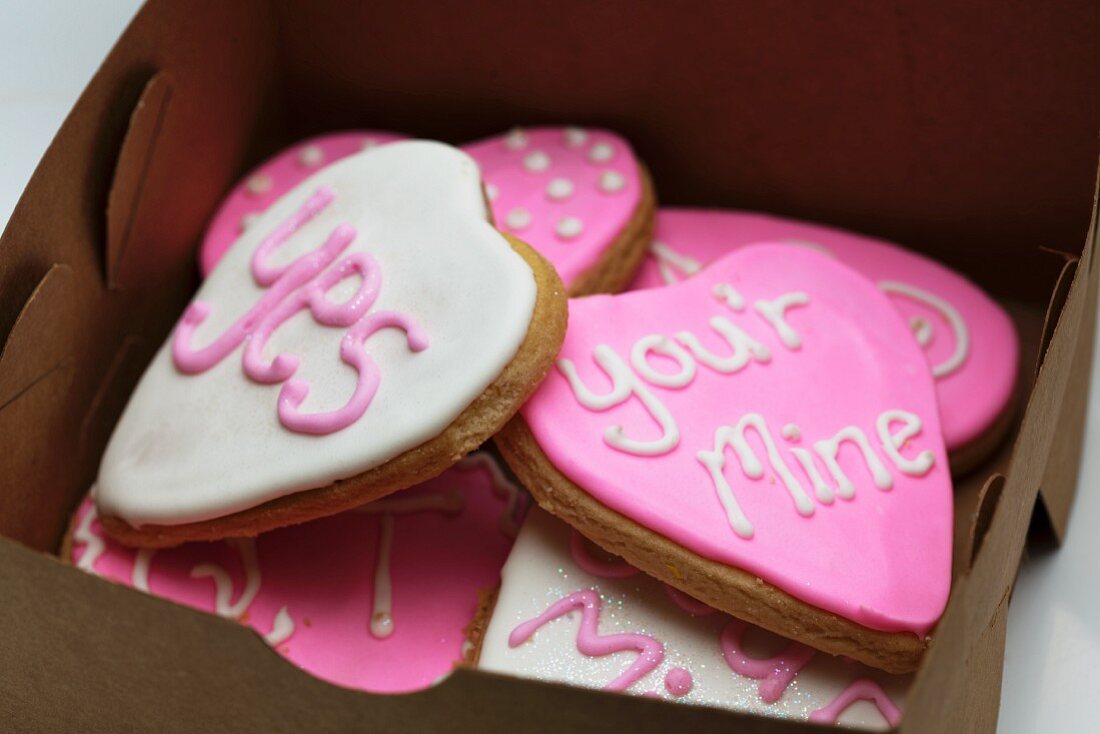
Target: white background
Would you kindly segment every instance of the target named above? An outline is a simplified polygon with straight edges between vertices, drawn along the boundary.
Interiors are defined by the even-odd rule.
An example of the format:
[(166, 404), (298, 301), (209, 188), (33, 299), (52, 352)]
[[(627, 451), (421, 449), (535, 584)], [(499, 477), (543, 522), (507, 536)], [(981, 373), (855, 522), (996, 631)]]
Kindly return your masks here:
[[(1100, 388), (1091, 399), (1080, 490), (1067, 542), (1058, 553), (1033, 553), (1024, 563), (1011, 605), (999, 731), (1004, 734), (1045, 730), (1079, 732), (1099, 730), (1100, 718), (1095, 709), (1100, 700), (1100, 675), (1097, 671), (1100, 649), (1100, 537), (1093, 527), (1100, 519), (1100, 493), (1093, 490), (1100, 478), (1100, 452), (1090, 450), (1100, 434)], [(135, 0), (22, 0), (0, 0), (0, 223), (6, 223), (25, 184), (67, 112), (140, 3)], [(1096, 355), (1094, 376), (1100, 371), (1100, 355)]]

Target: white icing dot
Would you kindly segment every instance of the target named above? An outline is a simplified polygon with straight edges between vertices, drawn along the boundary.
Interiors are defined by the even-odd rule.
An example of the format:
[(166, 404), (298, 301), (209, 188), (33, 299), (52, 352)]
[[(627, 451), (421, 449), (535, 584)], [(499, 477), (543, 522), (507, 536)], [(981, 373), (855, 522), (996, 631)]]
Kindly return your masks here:
[(548, 169), (551, 162), (549, 157), (545, 152), (539, 151), (535, 151), (524, 157), (524, 165), (527, 170), (533, 172), (542, 172)]
[(563, 200), (569, 197), (574, 191), (574, 185), (569, 179), (563, 178), (555, 178), (549, 182), (546, 188), (546, 195), (550, 198), (556, 200)]
[(508, 212), (505, 220), (506, 224), (510, 229), (519, 230), (528, 226), (531, 222), (531, 216), (530, 212), (522, 208), (515, 208)]
[(504, 137), (504, 146), (510, 150), (519, 150), (525, 148), (528, 143), (528, 138), (526, 132), (521, 128), (514, 128)]
[(377, 638), (384, 639), (390, 636), (394, 630), (394, 624), (392, 616), (385, 612), (377, 612), (371, 616), (369, 629), (372, 635)]
[(572, 239), (580, 235), (583, 230), (583, 222), (579, 219), (575, 217), (565, 217), (559, 221), (555, 229), (557, 235), (564, 239)]
[(914, 316), (910, 322), (910, 326), (919, 345), (923, 347), (928, 345), (931, 341), (933, 337), (933, 328), (931, 323), (926, 319), (919, 316)]
[(801, 431), (794, 423), (788, 423), (781, 429), (781, 433), (784, 438), (790, 441), (797, 441), (801, 439)]
[(371, 137), (367, 137), (362, 140), (361, 146), (361, 150), (368, 150), (372, 148), (377, 147), (379, 143), (377, 139)]
[(614, 154), (614, 149), (609, 143), (601, 142), (593, 145), (589, 150), (588, 156), (591, 161), (596, 162), (605, 162), (610, 160)]
[(588, 133), (584, 129), (577, 127), (567, 127), (564, 132), (565, 143), (570, 147), (579, 147), (585, 144), (588, 138)]
[(601, 173), (599, 181), (599, 188), (603, 191), (609, 193), (616, 193), (622, 190), (625, 185), (625, 179), (623, 175), (616, 171), (612, 170), (606, 170)]
[(315, 168), (321, 165), (324, 160), (324, 151), (317, 145), (309, 145), (304, 147), (299, 151), (298, 158), (299, 165), (306, 168)]
[(499, 195), (499, 189), (495, 185), (491, 184), (487, 184), (485, 188), (487, 198), (491, 201), (493, 201), (497, 199)]
[(259, 196), (271, 190), (273, 183), (271, 177), (265, 174), (256, 174), (248, 179), (246, 186), (248, 193), (253, 196)]
[(242, 233), (254, 225), (259, 216), (259, 213), (249, 213), (242, 216), (239, 227)]

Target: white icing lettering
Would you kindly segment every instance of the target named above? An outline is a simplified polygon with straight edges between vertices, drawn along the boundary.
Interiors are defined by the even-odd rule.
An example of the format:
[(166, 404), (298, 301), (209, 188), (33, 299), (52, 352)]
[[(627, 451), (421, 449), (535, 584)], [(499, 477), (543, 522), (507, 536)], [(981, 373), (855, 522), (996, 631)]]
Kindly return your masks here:
[(611, 390), (602, 395), (597, 395), (581, 381), (573, 361), (568, 359), (559, 359), (556, 366), (569, 383), (578, 402), (589, 409), (602, 412), (624, 403), (632, 397), (636, 396), (662, 431), (661, 437), (655, 440), (641, 441), (626, 436), (623, 425), (611, 425), (604, 431), (604, 441), (611, 447), (624, 452), (640, 455), (660, 455), (672, 451), (678, 444), (680, 436), (678, 426), (666, 406), (654, 395), (610, 346), (602, 344), (595, 347), (593, 354), (594, 360), (611, 382)]
[(721, 316), (710, 319), (709, 323), (712, 329), (725, 339), (733, 353), (727, 357), (720, 357), (706, 348), (695, 335), (687, 331), (679, 332), (676, 336), (692, 353), (699, 362), (722, 374), (731, 374), (741, 370), (751, 359), (766, 364), (770, 359), (771, 355), (769, 350), (727, 319)]
[(717, 299), (725, 303), (731, 310), (738, 311), (742, 311), (745, 307), (745, 302), (743, 296), (731, 285), (727, 283), (717, 283), (712, 290), (712, 295)]
[(239, 598), (234, 604), (231, 600), (234, 586), (228, 572), (223, 568), (214, 564), (198, 564), (191, 571), (192, 578), (210, 577), (215, 583), (215, 613), (223, 617), (236, 619), (242, 616), (259, 592), (261, 580), (254, 539), (227, 539), (226, 543), (237, 550), (241, 558), (245, 579), (245, 585)]
[(791, 308), (809, 305), (809, 296), (804, 292), (789, 292), (771, 300), (763, 299), (757, 300), (754, 304), (755, 309), (774, 329), (781, 342), (790, 350), (798, 350), (801, 345), (801, 338), (786, 320), (786, 312)]
[(811, 452), (804, 448), (792, 447), (791, 452), (799, 463), (809, 479), (817, 499), (824, 504), (833, 504), (835, 496), (832, 490), (824, 480), (818, 469)]
[[(634, 344), (631, 353), (631, 363), (637, 373), (650, 383), (656, 386), (672, 388), (683, 388), (691, 382), (696, 372), (696, 365), (690, 354), (668, 337), (659, 334), (642, 337)], [(679, 369), (677, 373), (667, 373), (654, 369), (647, 360), (650, 352), (661, 355), (677, 362)]]
[(863, 430), (855, 426), (846, 426), (838, 431), (832, 438), (820, 440), (814, 443), (814, 448), (825, 464), (837, 485), (837, 494), (843, 499), (851, 499), (855, 493), (855, 486), (840, 466), (837, 459), (841, 444), (846, 441), (854, 445), (860, 450), (874, 483), (879, 489), (888, 490), (893, 486), (893, 479), (879, 457), (873, 450)]
[(815, 512), (813, 503), (780, 455), (763, 416), (757, 413), (749, 413), (742, 417), (735, 426), (722, 426), (715, 431), (714, 450), (698, 452), (697, 458), (708, 470), (732, 528), (740, 536), (747, 539), (753, 537), (753, 527), (741, 509), (723, 473), (725, 462), (725, 447), (732, 447), (737, 455), (743, 473), (751, 479), (761, 479), (764, 475), (764, 466), (747, 442), (745, 434), (748, 428), (754, 428), (764, 445), (771, 467), (782, 480), (794, 502), (796, 510), (803, 516), (811, 516)]
[(673, 284), (680, 281), (681, 277), (677, 275), (677, 270), (684, 276), (689, 276), (701, 271), (702, 265), (699, 261), (678, 252), (666, 244), (655, 240), (650, 247), (650, 254), (656, 259), (659, 272), (663, 281), (667, 284)]
[[(910, 412), (902, 410), (886, 410), (878, 418), (876, 424), (878, 435), (886, 454), (901, 472), (913, 476), (923, 476), (931, 470), (935, 459), (934, 454), (929, 450), (922, 451), (912, 459), (906, 459), (899, 450), (913, 437), (919, 434), (922, 428), (922, 424), (918, 416)], [(903, 424), (902, 428), (895, 433), (891, 433), (891, 425), (897, 421)]]
[[(932, 367), (932, 373), (935, 378), (941, 378), (958, 370), (967, 358), (969, 350), (969, 332), (966, 322), (956, 308), (938, 296), (908, 284), (895, 281), (882, 281), (878, 283), (880, 289), (888, 293), (898, 294), (923, 303), (939, 311), (949, 323), (954, 333), (955, 341), (955, 349), (948, 359)], [(915, 337), (921, 346), (928, 344), (932, 338), (931, 324), (924, 320), (927, 329), (916, 329)]]

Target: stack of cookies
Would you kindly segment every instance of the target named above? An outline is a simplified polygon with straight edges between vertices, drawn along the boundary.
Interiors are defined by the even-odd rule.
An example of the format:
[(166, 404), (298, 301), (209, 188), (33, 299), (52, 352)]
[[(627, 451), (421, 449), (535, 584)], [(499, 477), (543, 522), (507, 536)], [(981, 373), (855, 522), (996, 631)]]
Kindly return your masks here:
[(952, 583), (953, 476), (975, 467), (994, 449), (1011, 421), (1019, 346), (1008, 314), (966, 278), (912, 251), (835, 229), (746, 212), (657, 208), (654, 186), (626, 140), (608, 131), (573, 128), (520, 129), (459, 148), (380, 132), (346, 132), (307, 140), (265, 162), (232, 191), (210, 223), (199, 257), (204, 282), (138, 385), (110, 441), (95, 485), (74, 516), (65, 553), (77, 566), (104, 578), (249, 625), (293, 664), (332, 683), (384, 694), (431, 686), (459, 663), (514, 675), (771, 715), (868, 728), (897, 724), (910, 674), (932, 641)]

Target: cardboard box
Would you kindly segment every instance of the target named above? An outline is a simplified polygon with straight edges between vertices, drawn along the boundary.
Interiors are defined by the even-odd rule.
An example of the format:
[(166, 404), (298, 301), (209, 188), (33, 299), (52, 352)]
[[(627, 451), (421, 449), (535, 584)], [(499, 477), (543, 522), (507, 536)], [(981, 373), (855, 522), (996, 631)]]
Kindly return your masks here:
[(523, 4), (413, 1), (381, 3), (250, 0), (199, 2), (152, 1), (139, 13), (87, 88), (41, 162), (0, 241), (0, 666), (0, 719), (25, 730), (313, 730), (434, 731), (515, 729), (806, 731), (803, 725), (462, 670), (434, 688), (410, 695), (376, 696), (330, 686), (292, 667), (241, 626), (107, 583), (53, 558), (71, 512), (94, 478), (100, 454), (133, 385), (196, 286), (195, 248), (209, 214), (248, 163), (308, 134), (354, 127), (385, 128), (458, 142), (527, 122), (603, 125), (626, 135), (652, 169), (662, 203), (735, 206), (818, 220), (905, 243), (963, 271), (1010, 306), (1025, 346), (1020, 420), (997, 459), (959, 483), (955, 578), (950, 603), (909, 696), (901, 732), (994, 731), (998, 705), (1007, 603), (1030, 524), (1057, 539), (1065, 532), (1076, 481), (1096, 308), (1094, 171), (1100, 107), (1094, 76), (1100, 65), (1100, 6), (1085, 1), (1019, 8), (984, 0), (959, 8), (947, 2), (743, 4), (704, 1), (682, 10), (660, 2), (545, 0)]

